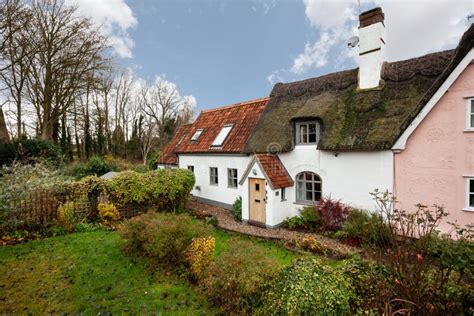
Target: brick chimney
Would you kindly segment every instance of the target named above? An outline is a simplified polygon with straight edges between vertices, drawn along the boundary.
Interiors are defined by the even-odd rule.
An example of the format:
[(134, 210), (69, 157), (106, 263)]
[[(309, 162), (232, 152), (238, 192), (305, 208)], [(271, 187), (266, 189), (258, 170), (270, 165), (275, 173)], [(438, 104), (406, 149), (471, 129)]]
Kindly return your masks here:
[(359, 73), (358, 77), (359, 81), (359, 88), (364, 89), (377, 88), (380, 84), (382, 67), (385, 60), (385, 35), (384, 14), (381, 8), (377, 7), (368, 11), (361, 13), (359, 17)]

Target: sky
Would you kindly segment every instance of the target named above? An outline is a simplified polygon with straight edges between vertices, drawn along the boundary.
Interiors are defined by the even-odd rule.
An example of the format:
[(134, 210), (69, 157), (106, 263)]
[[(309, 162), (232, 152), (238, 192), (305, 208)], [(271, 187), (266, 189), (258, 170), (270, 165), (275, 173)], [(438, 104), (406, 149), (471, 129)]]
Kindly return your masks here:
[[(347, 39), (357, 34), (359, 8), (357, 0), (336, 0), (332, 1), (308, 0), (165, 0), (66, 0), (77, 4), (80, 13), (91, 18), (108, 38), (118, 65), (133, 69), (141, 79), (152, 82), (158, 77), (176, 85), (180, 93), (196, 100), (197, 111), (267, 96), (276, 82), (287, 82), (315, 77), (332, 72), (357, 67), (357, 48), (351, 49), (347, 47)], [(474, 14), (474, 0), (410, 0), (406, 1), (382, 0), (360, 0), (360, 11), (381, 6), (385, 14), (387, 61), (401, 60), (455, 47), (463, 33), (474, 20), (467, 18)]]

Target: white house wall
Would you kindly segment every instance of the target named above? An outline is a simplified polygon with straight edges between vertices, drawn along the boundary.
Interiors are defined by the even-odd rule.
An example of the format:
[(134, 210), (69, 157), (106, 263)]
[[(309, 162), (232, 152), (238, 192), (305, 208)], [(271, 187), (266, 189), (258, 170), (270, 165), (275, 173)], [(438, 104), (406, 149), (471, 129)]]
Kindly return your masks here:
[[(248, 156), (238, 155), (211, 154), (213, 155), (179, 155), (179, 167), (185, 169), (190, 165), (194, 166), (194, 172), (196, 180), (195, 186), (191, 193), (193, 196), (204, 199), (218, 202), (224, 206), (229, 207), (234, 203), (237, 198), (243, 194), (242, 188), (239, 184), (237, 188), (228, 188), (227, 181), (227, 168), (234, 168), (238, 170), (238, 182), (246, 169), (252, 158)], [(218, 167), (218, 177), (219, 181), (218, 185), (210, 185), (210, 167)], [(197, 191), (196, 187), (201, 187)]]
[[(336, 156), (330, 152), (316, 150), (316, 146), (296, 146), (293, 151), (279, 154), (280, 159), (294, 181), (297, 174), (304, 171), (310, 171), (319, 175), (322, 180), (322, 193), (325, 197), (330, 196), (334, 199), (340, 199), (354, 207), (370, 210), (374, 210), (376, 206), (370, 194), (375, 189), (392, 191), (393, 177), (393, 154), (390, 150), (369, 152), (341, 152)], [(287, 203), (275, 203), (274, 216), (273, 222), (280, 222), (286, 217), (298, 215), (298, 210), (305, 206), (294, 203), (296, 199), (295, 186), (286, 189)]]

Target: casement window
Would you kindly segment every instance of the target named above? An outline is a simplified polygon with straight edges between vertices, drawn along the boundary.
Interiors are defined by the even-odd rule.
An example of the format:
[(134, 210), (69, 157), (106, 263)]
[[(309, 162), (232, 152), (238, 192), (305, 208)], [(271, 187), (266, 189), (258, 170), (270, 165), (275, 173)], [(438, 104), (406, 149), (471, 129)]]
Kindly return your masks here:
[(194, 173), (194, 166), (192, 165), (188, 165), (187, 168), (188, 170)]
[(210, 184), (213, 185), (218, 185), (218, 168), (216, 167), (210, 167)]
[(296, 177), (296, 202), (304, 204), (312, 204), (315, 202), (320, 200), (322, 195), (322, 183), (321, 179), (317, 174), (310, 172), (301, 172)]
[(466, 187), (465, 191), (466, 193), (465, 202), (465, 210), (467, 210), (474, 211), (474, 177), (468, 177), (470, 178), (466, 178)]
[(193, 142), (197, 141), (200, 137), (204, 130), (201, 128), (197, 129), (196, 131), (191, 138), (192, 143)]
[(237, 188), (238, 184), (238, 173), (237, 169), (232, 168), (228, 168), (227, 170), (228, 180), (228, 187), (231, 188)]
[(222, 146), (229, 134), (232, 129), (233, 125), (229, 124), (224, 126), (216, 137), (211, 146), (214, 147), (218, 147)]
[(285, 201), (286, 199), (286, 188), (281, 188), (281, 201)]
[(467, 100), (466, 127), (467, 130), (473, 130), (474, 132), (474, 98), (468, 98)]
[(320, 127), (319, 122), (315, 121), (306, 121), (302, 122), (295, 122), (296, 138), (296, 144), (318, 144), (320, 137)]

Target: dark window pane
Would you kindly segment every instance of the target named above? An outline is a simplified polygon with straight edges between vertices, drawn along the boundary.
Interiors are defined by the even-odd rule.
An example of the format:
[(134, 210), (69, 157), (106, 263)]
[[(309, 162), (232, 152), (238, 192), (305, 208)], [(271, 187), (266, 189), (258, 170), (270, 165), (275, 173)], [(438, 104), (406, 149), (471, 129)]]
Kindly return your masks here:
[(309, 133), (311, 134), (315, 134), (316, 132), (316, 124), (309, 124)]
[(307, 182), (306, 185), (306, 190), (308, 191), (312, 191), (313, 190), (313, 186), (311, 182)]
[(474, 194), (470, 194), (469, 197), (469, 207), (474, 207)]
[(255, 186), (255, 191), (260, 191), (260, 184), (256, 183)]
[(315, 191), (320, 192), (321, 192), (321, 183), (317, 182), (315, 184)]
[(470, 179), (469, 182), (470, 183), (469, 187), (469, 191), (470, 193), (474, 193), (474, 179)]
[(311, 181), (313, 178), (313, 174), (308, 172), (304, 174), (306, 175), (305, 176), (306, 180), (307, 180)]
[(321, 192), (315, 192), (315, 201), (317, 201), (321, 199)]
[(309, 143), (316, 143), (316, 134), (309, 134)]
[(306, 191), (306, 200), (308, 201), (312, 201), (313, 192), (311, 191)]

